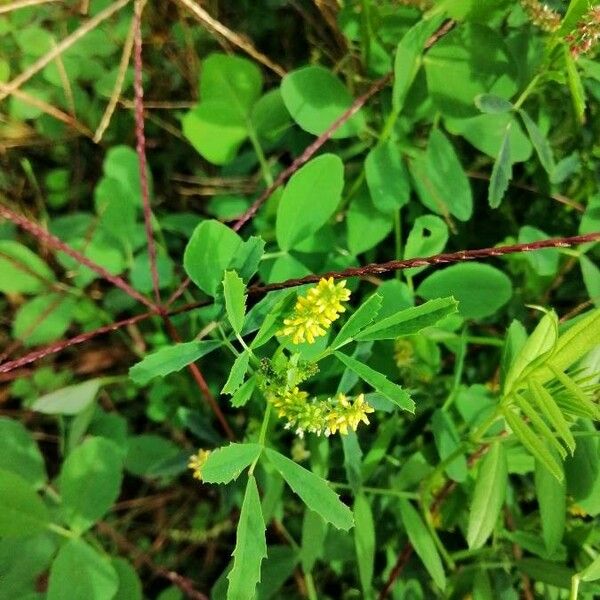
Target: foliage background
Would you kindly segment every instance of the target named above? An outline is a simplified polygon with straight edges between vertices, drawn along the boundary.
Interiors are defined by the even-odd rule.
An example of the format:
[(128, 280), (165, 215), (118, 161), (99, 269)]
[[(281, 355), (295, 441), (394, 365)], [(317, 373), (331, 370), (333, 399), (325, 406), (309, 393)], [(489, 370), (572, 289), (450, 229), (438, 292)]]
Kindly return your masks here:
[[(0, 384), (0, 598), (18, 598), (372, 598), (566, 598), (598, 595), (600, 450), (597, 429), (598, 307), (600, 280), (597, 264), (600, 69), (593, 46), (600, 33), (599, 9), (586, 2), (474, 1), (404, 2), (394, 1), (139, 2), (94, 0), (78, 2), (5, 2), (0, 4), (0, 151), (0, 302), (2, 306)], [(255, 333), (275, 305), (257, 286), (375, 263), (511, 244), (522, 245), (490, 260), (396, 270), (369, 266), (349, 281), (352, 314), (377, 291), (383, 302), (376, 321), (449, 296), (459, 300), (458, 312), (409, 334), (359, 343), (353, 356), (413, 397), (415, 415), (397, 409), (379, 389), (328, 356), (308, 386), (313, 395), (363, 390), (378, 411), (354, 435), (297, 438), (277, 418), (263, 420), (265, 403), (261, 394), (236, 401), (221, 393), (235, 360), (227, 345), (244, 351), (231, 332), (231, 311), (225, 310), (223, 270), (235, 269), (249, 286), (245, 333)], [(537, 324), (563, 336), (579, 316), (586, 326), (574, 343), (571, 376), (582, 404), (576, 412), (558, 382), (551, 386), (568, 431), (557, 428), (541, 451), (506, 429), (506, 378), (525, 339)], [(189, 454), (239, 441), (252, 452), (264, 422), (267, 445), (304, 467), (301, 491), (327, 480), (352, 512), (354, 528), (327, 526), (319, 501), (291, 493), (269, 461), (261, 459), (256, 474), (260, 496), (249, 495), (246, 476), (222, 486), (197, 482), (187, 468)], [(237, 591), (226, 579), (234, 546), (244, 549), (243, 530), (261, 530), (242, 509), (251, 504), (266, 522), (266, 543), (247, 541), (249, 572), (263, 563), (260, 585), (251, 571)], [(298, 348), (274, 329), (259, 356), (297, 353), (310, 362), (335, 336)], [(556, 332), (552, 315), (542, 319), (541, 308), (555, 310), (563, 325)], [(560, 239), (545, 250), (519, 252), (548, 239)], [(473, 522), (477, 513), (490, 515), (477, 537)], [(484, 427), (486, 411), (498, 417), (490, 430)], [(239, 239), (217, 221), (240, 229)]]

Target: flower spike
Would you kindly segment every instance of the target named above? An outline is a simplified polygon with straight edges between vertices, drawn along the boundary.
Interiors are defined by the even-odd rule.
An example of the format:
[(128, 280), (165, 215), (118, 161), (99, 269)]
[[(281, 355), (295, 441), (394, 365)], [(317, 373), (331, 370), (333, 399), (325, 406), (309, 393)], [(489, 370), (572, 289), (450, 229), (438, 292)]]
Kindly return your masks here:
[(324, 335), (334, 320), (338, 319), (341, 312), (345, 312), (345, 307), (341, 304), (348, 301), (351, 293), (345, 288), (346, 280), (336, 284), (331, 276), (329, 279), (322, 278), (317, 285), (311, 288), (305, 296), (300, 296), (297, 301), (293, 312), (288, 318), (284, 319), (284, 326), (279, 335), (290, 336), (296, 345), (306, 341), (311, 344), (319, 337)]

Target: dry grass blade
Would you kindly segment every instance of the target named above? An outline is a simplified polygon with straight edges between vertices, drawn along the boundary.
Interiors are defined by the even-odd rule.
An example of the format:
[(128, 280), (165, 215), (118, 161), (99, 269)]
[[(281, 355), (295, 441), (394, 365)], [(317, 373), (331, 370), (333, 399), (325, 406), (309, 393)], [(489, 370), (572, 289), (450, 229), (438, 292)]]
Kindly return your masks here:
[[(40, 99), (33, 96), (22, 90), (16, 89), (11, 93), (14, 97), (31, 106), (36, 108), (58, 120), (68, 125), (80, 133), (87, 137), (92, 137), (93, 133), (84, 125), (75, 118), (50, 104)], [(5, 85), (0, 83), (0, 94), (5, 90)]]
[(39, 72), (84, 36), (110, 17), (128, 4), (132, 0), (118, 0), (92, 18), (64, 39), (51, 50), (33, 63), (19, 75), (5, 85), (0, 93), (0, 100), (4, 99)]
[(94, 143), (99, 143), (110, 123), (112, 116), (117, 105), (121, 94), (127, 70), (130, 60), (134, 42), (135, 24), (135, 19), (133, 19), (124, 44), (121, 58), (115, 83), (110, 99), (93, 138)]
[(0, 14), (6, 14), (20, 9), (43, 4), (47, 4), (60, 2), (63, 0), (17, 0), (17, 1), (7, 4), (0, 6)]
[(285, 69), (257, 50), (251, 42), (228, 28), (208, 14), (209, 13), (192, 0), (175, 0), (180, 4), (189, 10), (204, 26), (221, 36), (278, 75), (282, 78), (286, 73)]

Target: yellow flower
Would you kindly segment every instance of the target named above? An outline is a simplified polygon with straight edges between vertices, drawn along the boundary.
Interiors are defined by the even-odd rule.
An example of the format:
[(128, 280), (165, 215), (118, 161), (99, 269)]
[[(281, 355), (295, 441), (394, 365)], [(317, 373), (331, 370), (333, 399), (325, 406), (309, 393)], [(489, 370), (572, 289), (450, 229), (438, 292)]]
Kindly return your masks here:
[(202, 480), (202, 470), (210, 454), (210, 451), (200, 449), (197, 453), (190, 456), (188, 463), (188, 467), (193, 471), (193, 477), (199, 480)]
[(364, 394), (360, 394), (354, 401), (344, 394), (339, 394), (334, 398), (329, 398), (325, 400), (309, 399), (308, 394), (296, 386), (289, 389), (267, 392), (267, 398), (277, 411), (279, 417), (286, 419), (285, 428), (294, 430), (301, 438), (308, 432), (328, 436), (338, 432), (343, 435), (347, 434), (349, 430), (356, 430), (361, 422), (368, 424), (369, 422), (367, 415), (375, 411), (365, 400)]
[(339, 317), (340, 313), (345, 312), (345, 307), (341, 304), (348, 301), (351, 293), (345, 288), (346, 280), (336, 284), (331, 276), (329, 279), (322, 278), (317, 285), (310, 289), (306, 295), (298, 298), (293, 312), (288, 318), (284, 319), (284, 326), (279, 335), (291, 336), (293, 343), (298, 344), (307, 341), (312, 344), (316, 338), (325, 334), (331, 323)]

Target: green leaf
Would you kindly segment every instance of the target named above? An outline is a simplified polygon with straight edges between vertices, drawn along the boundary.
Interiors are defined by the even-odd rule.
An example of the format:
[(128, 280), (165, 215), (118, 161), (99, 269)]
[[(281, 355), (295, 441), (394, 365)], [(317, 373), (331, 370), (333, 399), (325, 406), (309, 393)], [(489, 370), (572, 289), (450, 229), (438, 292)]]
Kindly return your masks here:
[(317, 513), (327, 522), (339, 529), (348, 530), (353, 526), (353, 518), (351, 510), (341, 502), (338, 496), (329, 486), (325, 480), (272, 449), (267, 448), (266, 453), (269, 460), (294, 492), (299, 496), (309, 509)]
[(529, 381), (529, 388), (530, 394), (535, 401), (541, 412), (554, 427), (569, 449), (573, 453), (576, 445), (575, 440), (567, 422), (561, 410), (549, 392), (537, 381), (533, 379)]
[(142, 600), (143, 596), (142, 591), (142, 585), (136, 570), (128, 560), (119, 557), (113, 558), (111, 563), (117, 574), (119, 586), (115, 596), (111, 600)]
[(585, 120), (585, 93), (582, 81), (578, 71), (577, 65), (570, 52), (568, 45), (563, 45), (563, 54), (565, 62), (565, 66), (567, 73), (567, 79), (572, 99), (575, 116), (578, 122), (582, 124)]
[[(249, 346), (254, 350), (262, 346), (272, 338), (282, 326), (283, 315), (286, 315), (296, 301), (296, 293), (284, 290), (282, 294), (278, 295), (268, 296), (262, 301), (265, 310), (260, 310), (257, 314), (256, 311), (261, 303), (255, 305), (248, 315), (247, 324), (254, 316), (260, 325), (259, 330)], [(277, 291), (271, 294), (278, 294)]]
[(557, 343), (558, 335), (558, 318), (553, 311), (545, 314), (519, 351), (514, 357), (511, 363), (504, 381), (504, 395), (506, 396), (523, 385), (523, 381), (535, 366), (546, 359), (553, 351)]
[(478, 111), (473, 100), (480, 94), (488, 93), (508, 99), (517, 91), (516, 74), (517, 70), (513, 59), (500, 34), (486, 26), (472, 23), (463, 23), (438, 41), (425, 55), (424, 60), (428, 89), (435, 106), (445, 115), (463, 118), (476, 115)]
[(421, 559), (427, 571), (435, 583), (439, 588), (444, 589), (446, 585), (446, 579), (442, 562), (431, 535), (419, 514), (408, 500), (400, 499), (399, 505), (403, 523), (410, 541), (417, 554)]
[(535, 475), (535, 486), (540, 512), (540, 518), (544, 542), (548, 554), (552, 554), (558, 547), (562, 540), (565, 528), (566, 514), (566, 478), (560, 481), (549, 472), (544, 465), (536, 460)]
[(54, 274), (43, 260), (25, 246), (15, 241), (9, 240), (0, 240), (0, 272), (2, 276), (0, 280), (0, 292), (9, 293), (34, 294), (44, 292), (50, 282), (55, 280)]
[(596, 307), (600, 307), (600, 271), (599, 267), (582, 253), (579, 257), (580, 266), (584, 283), (585, 284), (588, 295)]
[(214, 297), (223, 279), (223, 273), (230, 265), (242, 247), (242, 239), (230, 228), (216, 220), (207, 220), (200, 223), (196, 228), (186, 247), (184, 254), (184, 267), (187, 274), (194, 283), (203, 291)]
[(214, 164), (226, 164), (234, 158), (240, 146), (249, 135), (250, 110), (259, 97), (262, 86), (262, 77), (259, 69), (253, 62), (243, 58), (217, 53), (210, 55), (203, 63), (201, 72), (200, 89), (201, 102), (183, 117), (183, 134), (201, 155)]
[(327, 532), (327, 525), (321, 516), (307, 508), (304, 513), (304, 517), (302, 527), (302, 541), (300, 553), (300, 559), (304, 572), (311, 572), (317, 559), (322, 557), (324, 552), (324, 543)]
[(100, 388), (102, 383), (101, 379), (92, 379), (80, 384), (68, 386), (42, 396), (35, 401), (32, 406), (32, 410), (42, 413), (47, 414), (75, 415), (83, 411), (93, 403)]
[(514, 117), (513, 113), (497, 113), (493, 114), (481, 114), (468, 119), (445, 119), (446, 130), (455, 135), (461, 135), (472, 145), (483, 153), (496, 160), (500, 154), (507, 130), (509, 135), (511, 160), (514, 163), (526, 161), (530, 158), (533, 150), (532, 145), (519, 122)]
[(254, 443), (233, 443), (215, 450), (210, 453), (207, 460), (202, 469), (202, 480), (208, 483), (215, 483), (219, 484), (228, 483), (236, 479), (246, 467), (250, 466), (260, 455), (262, 451), (262, 446)]
[(508, 187), (512, 174), (511, 140), (510, 135), (511, 122), (506, 129), (502, 142), (498, 156), (495, 161), (493, 167), (488, 190), (488, 202), (491, 208), (496, 208), (500, 205)]
[(255, 274), (264, 253), (265, 241), (261, 238), (256, 236), (252, 236), (241, 243), (230, 262), (229, 267), (235, 270), (243, 280), (249, 281), (251, 277)]
[[(524, 257), (538, 275), (543, 276), (553, 276), (558, 270), (560, 258), (560, 251), (556, 248), (548, 248), (524, 253)], [(518, 243), (525, 244), (549, 239), (549, 236), (539, 229), (531, 226), (526, 225), (519, 229)]]
[[(446, 411), (440, 410), (436, 410), (432, 418), (431, 425), (437, 450), (442, 461), (454, 453), (460, 447), (460, 438), (454, 422)], [(462, 452), (450, 463), (444, 469), (449, 478), (457, 482), (465, 482), (468, 473), (466, 456)]]
[(501, 113), (506, 113), (512, 111), (514, 107), (511, 102), (499, 96), (491, 94), (481, 94), (476, 96), (474, 100), (475, 104), (480, 111), (484, 113), (494, 114)]
[(339, 204), (344, 183), (343, 164), (338, 156), (331, 154), (324, 154), (309, 161), (291, 177), (283, 192), (277, 212), (276, 227), (276, 235), (278, 243), (282, 250), (289, 250), (315, 232), (327, 222)]
[(579, 577), (581, 581), (588, 582), (594, 581), (600, 579), (600, 555), (598, 555), (589, 565), (579, 572)]
[(250, 356), (249, 351), (245, 351), (236, 357), (236, 358), (230, 372), (227, 380), (221, 391), (222, 394), (234, 394), (239, 389), (242, 384), (248, 368)]
[(386, 376), (381, 373), (374, 370), (370, 367), (354, 358), (339, 352), (335, 352), (335, 356), (347, 367), (389, 400), (401, 409), (406, 410), (412, 413), (415, 409), (415, 405), (408, 392), (400, 386), (388, 380)]
[(393, 227), (393, 220), (391, 216), (376, 209), (365, 184), (363, 184), (352, 199), (346, 217), (347, 238), (348, 248), (353, 255), (357, 255), (371, 249), (388, 236)]
[(465, 318), (479, 319), (493, 314), (509, 301), (512, 295), (512, 285), (510, 279), (501, 271), (489, 265), (475, 262), (469, 262), (450, 266), (434, 273), (426, 278), (417, 289), (417, 293), (424, 298), (429, 299), (451, 296), (458, 300), (458, 311)]
[(561, 22), (561, 25), (557, 32), (558, 35), (565, 36), (570, 33), (575, 29), (577, 23), (588, 9), (590, 5), (589, 0), (571, 0), (564, 16)]
[(564, 372), (572, 365), (595, 347), (596, 347), (600, 338), (600, 309), (594, 309), (577, 320), (565, 333), (561, 334), (556, 344), (556, 348), (547, 362), (546, 368), (541, 369), (535, 374), (537, 379), (542, 383), (554, 377), (554, 371)]
[[(404, 259), (418, 258), (431, 256), (440, 253), (444, 248), (448, 239), (448, 228), (445, 222), (439, 217), (432, 215), (426, 215), (417, 217), (408, 235), (404, 251)], [(414, 276), (428, 267), (425, 266), (403, 270), (406, 275)]]
[(187, 342), (164, 347), (159, 350), (148, 355), (141, 361), (132, 366), (129, 371), (129, 375), (134, 382), (139, 385), (145, 385), (151, 380), (156, 377), (163, 377), (173, 372), (178, 371), (221, 346), (222, 342), (214, 340), (209, 341)]
[(158, 435), (150, 434), (144, 434), (136, 436), (132, 436), (128, 438), (128, 450), (125, 462), (126, 469), (132, 474), (145, 477), (156, 477), (160, 476), (164, 466), (174, 459), (181, 455), (181, 449), (171, 441)]
[(408, 172), (402, 158), (401, 150), (393, 141), (389, 140), (376, 146), (369, 152), (365, 161), (365, 174), (372, 201), (376, 209), (384, 213), (389, 213), (399, 209), (408, 202), (410, 195), (410, 185)]
[(331, 344), (331, 348), (338, 348), (350, 340), (354, 339), (356, 335), (360, 332), (376, 318), (381, 306), (382, 298), (379, 294), (375, 293), (364, 302), (360, 306), (350, 317), (343, 326)]
[(508, 407), (503, 413), (506, 420), (513, 432), (528, 451), (539, 461), (559, 480), (564, 476), (563, 471), (548, 449), (543, 441), (522, 421), (520, 416), (518, 416)]
[(7, 600), (17, 599), (22, 600), (36, 600), (38, 596), (34, 595), (40, 576), (48, 570), (56, 551), (56, 544), (49, 532), (30, 537), (16, 538), (3, 538), (0, 542), (0, 562), (2, 573), (0, 580), (0, 598)]
[(419, 21), (404, 34), (396, 49), (394, 64), (394, 79), (392, 95), (393, 110), (398, 113), (402, 110), (408, 92), (422, 64), (422, 54), (427, 40), (437, 29), (441, 22), (441, 18), (435, 17), (430, 19), (423, 19)]
[(229, 581), (227, 600), (252, 600), (255, 596), (256, 585), (261, 579), (261, 562), (267, 555), (267, 549), (265, 535), (265, 527), (259, 495), (254, 476), (250, 475), (248, 481), (237, 528), (236, 545), (232, 556), (234, 557), (233, 567), (227, 577)]
[[(567, 453), (552, 430), (534, 407), (520, 394), (514, 394), (514, 403), (524, 414), (529, 420), (531, 424), (531, 428), (527, 425), (524, 426), (529, 434), (534, 434), (550, 444), (559, 454), (561, 458), (565, 458)], [(542, 441), (542, 447), (545, 445)]]
[(74, 531), (82, 532), (88, 529), (108, 511), (119, 495), (121, 486), (123, 465), (123, 457), (117, 445), (99, 436), (88, 439), (70, 453), (63, 464), (59, 478), (59, 488), (62, 500), (61, 512), (65, 520)]
[(223, 281), (224, 295), (227, 314), (228, 318), (233, 330), (236, 334), (240, 333), (244, 324), (246, 299), (247, 297), (245, 284), (235, 271), (226, 271)]
[(12, 325), (12, 332), (14, 337), (22, 341), (25, 346), (29, 347), (54, 341), (60, 338), (67, 330), (71, 323), (76, 305), (76, 300), (72, 297), (56, 293), (51, 293), (38, 296), (21, 305), (17, 312)]
[(21, 477), (35, 489), (40, 488), (47, 480), (46, 470), (44, 460), (37, 444), (23, 425), (18, 421), (4, 417), (0, 417), (0, 469), (13, 472)]
[[(330, 71), (320, 66), (310, 66), (288, 73), (283, 79), (281, 85), (281, 92), (285, 106), (296, 123), (304, 130), (315, 135), (320, 135), (351, 106), (353, 99), (343, 83)], [(354, 136), (364, 128), (365, 120), (360, 111), (332, 134), (332, 138), (336, 139)]]
[(434, 325), (444, 317), (457, 312), (458, 303), (451, 297), (446, 298), (436, 298), (416, 307), (412, 307), (398, 311), (366, 328), (357, 335), (356, 339), (362, 341), (388, 339), (392, 339), (417, 333), (427, 327)]
[(360, 581), (363, 592), (363, 597), (368, 598), (371, 594), (376, 543), (374, 522), (370, 504), (364, 493), (361, 492), (356, 496), (353, 509), (354, 513), (355, 526), (354, 531), (354, 538), (358, 567)]
[(118, 589), (119, 583), (119, 577), (108, 557), (103, 556), (81, 539), (72, 539), (63, 545), (52, 565), (49, 576), (47, 598), (49, 600), (83, 600), (113, 598)]
[(522, 119), (530, 139), (535, 149), (541, 164), (548, 174), (551, 175), (555, 168), (555, 163), (551, 147), (547, 138), (546, 137), (527, 113), (523, 109), (519, 109), (519, 113)]
[(430, 135), (427, 147), (425, 167), (426, 178), (420, 182), (419, 195), (421, 200), (431, 211), (444, 215), (450, 214), (462, 221), (466, 221), (471, 217), (473, 209), (472, 193), (469, 181), (453, 146), (446, 136), (438, 129), (434, 129)]
[(503, 445), (499, 442), (494, 442), (479, 465), (478, 472), (472, 503), (470, 509), (467, 536), (467, 541), (470, 549), (477, 549), (483, 546), (495, 527), (504, 501), (508, 477), (507, 461)]
[(545, 583), (551, 586), (568, 590), (571, 586), (571, 579), (574, 574), (572, 569), (560, 563), (534, 558), (525, 558), (520, 560), (515, 561), (515, 566), (521, 571), (532, 578), (535, 582)]
[(0, 469), (0, 537), (24, 537), (33, 535), (45, 530), (50, 522), (50, 516), (45, 504), (27, 481), (15, 473)]
[(251, 377), (246, 381), (245, 381), (233, 395), (231, 399), (231, 405), (236, 408), (240, 407), (245, 406), (251, 397), (256, 387), (257, 383), (255, 377)]

